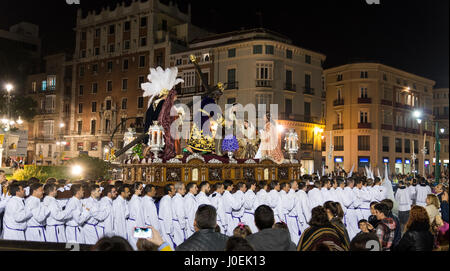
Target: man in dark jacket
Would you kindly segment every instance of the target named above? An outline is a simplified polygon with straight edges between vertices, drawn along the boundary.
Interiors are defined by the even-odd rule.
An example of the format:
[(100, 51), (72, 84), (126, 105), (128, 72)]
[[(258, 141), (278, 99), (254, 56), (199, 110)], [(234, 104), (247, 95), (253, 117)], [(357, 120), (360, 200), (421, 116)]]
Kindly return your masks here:
[(196, 231), (193, 235), (180, 245), (176, 249), (176, 251), (224, 251), (225, 249), (228, 236), (215, 231), (216, 224), (217, 220), (217, 215), (216, 210), (213, 206), (209, 205), (201, 205), (198, 209), (195, 216), (194, 223), (194, 227)]
[(255, 251), (296, 251), (296, 246), (291, 240), (290, 235), (288, 230), (282, 229), (276, 229), (272, 228), (275, 223), (273, 209), (266, 205), (261, 205), (256, 209), (254, 214), (255, 220), (255, 224), (259, 231), (259, 232), (250, 235), (246, 238), (250, 244), (254, 247)]

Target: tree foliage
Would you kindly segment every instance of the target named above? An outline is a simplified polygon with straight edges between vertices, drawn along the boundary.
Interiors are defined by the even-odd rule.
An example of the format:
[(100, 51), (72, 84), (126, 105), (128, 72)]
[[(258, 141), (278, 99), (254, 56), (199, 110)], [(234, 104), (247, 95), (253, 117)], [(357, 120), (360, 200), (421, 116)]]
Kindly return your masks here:
[(108, 171), (110, 168), (110, 163), (95, 157), (91, 157), (85, 154), (81, 154), (79, 157), (69, 160), (68, 166), (79, 165), (83, 168), (83, 172), (82, 176), (84, 179), (93, 180), (107, 179), (110, 177)]

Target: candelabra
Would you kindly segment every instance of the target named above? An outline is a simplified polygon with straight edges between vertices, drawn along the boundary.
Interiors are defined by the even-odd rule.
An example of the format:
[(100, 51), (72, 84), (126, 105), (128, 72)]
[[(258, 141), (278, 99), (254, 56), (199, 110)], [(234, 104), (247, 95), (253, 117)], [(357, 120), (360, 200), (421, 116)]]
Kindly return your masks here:
[(162, 160), (158, 158), (158, 153), (162, 151), (165, 145), (164, 138), (163, 139), (164, 133), (164, 131), (162, 126), (158, 125), (158, 121), (154, 121), (152, 126), (149, 129), (149, 142), (148, 144), (152, 153), (154, 154), (154, 158), (153, 161), (154, 163), (161, 162), (162, 162)]
[(296, 155), (297, 154), (299, 149), (298, 142), (298, 135), (293, 128), (288, 131), (285, 138), (286, 143), (285, 144), (285, 149), (290, 156), (290, 160), (292, 164), (294, 160), (294, 155)]

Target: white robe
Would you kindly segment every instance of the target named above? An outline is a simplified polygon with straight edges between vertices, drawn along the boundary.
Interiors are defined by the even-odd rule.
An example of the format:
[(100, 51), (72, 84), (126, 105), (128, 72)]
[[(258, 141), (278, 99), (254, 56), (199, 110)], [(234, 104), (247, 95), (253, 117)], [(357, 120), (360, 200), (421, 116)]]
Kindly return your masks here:
[(253, 190), (249, 189), (244, 195), (244, 212), (242, 220), (246, 225), (248, 225), (252, 232), (253, 233), (259, 232), (255, 224), (254, 215), (255, 209), (256, 195)]
[(300, 237), (301, 232), (299, 224), (298, 215), (296, 205), (297, 207), (297, 197), (296, 192), (291, 188), (288, 193), (281, 193), (282, 210), (284, 219), (288, 227), (290, 234), (292, 243), (298, 244)]
[(114, 234), (128, 240), (128, 230), (127, 226), (126, 221), (129, 216), (129, 209), (127, 200), (123, 198), (119, 195), (113, 202), (113, 210), (114, 224), (113, 222), (114, 228)]
[(412, 210), (411, 209), (412, 201), (410, 197), (410, 192), (408, 188), (406, 188), (402, 189), (398, 188), (395, 195), (395, 199), (399, 205), (398, 210), (403, 212)]
[(372, 188), (374, 192), (373, 191), (374, 198), (372, 199), (378, 202), (380, 202), (385, 199), (386, 199), (386, 195), (385, 190), (383, 186), (376, 185)]
[(197, 212), (198, 206), (195, 195), (191, 194), (192, 193), (187, 193), (184, 198), (185, 200), (185, 205), (186, 225), (186, 239), (193, 235), (195, 231), (194, 227), (195, 213)]
[(426, 199), (428, 194), (431, 194), (431, 190), (429, 186), (427, 185), (428, 186), (417, 185), (416, 188), (416, 205), (424, 207), (426, 206)]
[(130, 200), (128, 204), (129, 212), (129, 216), (127, 220), (128, 238), (128, 240), (132, 247), (136, 250), (137, 250), (137, 238), (134, 237), (134, 231), (135, 227), (145, 227), (144, 217), (142, 208), (140, 207), (142, 206), (140, 197), (134, 194)]
[(259, 206), (264, 205), (269, 206), (269, 202), (268, 195), (267, 191), (263, 189), (260, 189), (256, 194), (255, 207), (255, 211)]
[(174, 229), (173, 228), (173, 223), (172, 218), (173, 220), (172, 203), (172, 198), (168, 195), (164, 195), (160, 201), (159, 205), (159, 209), (158, 218), (160, 223), (161, 229), (161, 234), (165, 242), (170, 246), (172, 250), (174, 250), (175, 244), (173, 240)]
[(46, 220), (49, 214), (50, 214), (50, 210), (43, 204), (42, 204), (40, 199), (33, 196), (29, 196), (25, 201), (25, 208), (29, 210), (33, 215), (27, 222), (27, 228), (25, 232), (27, 242), (28, 241), (43, 242), (47, 242), (46, 234), (45, 230), (46, 226)]
[(368, 220), (371, 214), (370, 209), (370, 204), (372, 201), (372, 195), (368, 188), (364, 187), (362, 187), (358, 192), (358, 194), (357, 194), (361, 201), (361, 203), (359, 207), (360, 213), (360, 215), (359, 220), (364, 219)]
[(317, 188), (314, 188), (308, 192), (308, 196), (310, 204), (311, 210), (316, 207), (318, 206), (322, 206), (324, 202), (324, 200), (321, 192), (322, 191)]
[(72, 213), (68, 210), (62, 210), (57, 201), (54, 197), (46, 196), (43, 201), (43, 204), (49, 209), (50, 213), (47, 219), (46, 224), (46, 234), (47, 242), (58, 243), (66, 243), (65, 226), (66, 221), (72, 217)]
[(98, 223), (98, 227), (102, 228), (101, 229), (101, 237), (99, 238), (106, 237), (110, 237), (114, 236), (114, 227), (113, 206), (113, 200), (106, 196), (100, 199), (100, 207), (106, 214), (106, 218)]
[(90, 218), (90, 214), (82, 205), (82, 201), (76, 198), (77, 197), (73, 197), (67, 202), (66, 210), (70, 210), (72, 217), (66, 223), (66, 235), (67, 243), (76, 243), (83, 244), (85, 243), (84, 236), (82, 233), (81, 228), (86, 221)]
[(174, 243), (178, 246), (184, 242), (187, 238), (186, 233), (186, 220), (185, 199), (181, 194), (177, 193), (176, 193), (174, 197), (172, 199), (172, 212), (173, 216), (172, 220), (173, 230), (173, 237)]
[(227, 224), (226, 223), (225, 230), (225, 234), (229, 236), (232, 236), (234, 230), (237, 225), (234, 221), (232, 214), (233, 209), (234, 210), (240, 210), (244, 204), (243, 200), (243, 196), (241, 201), (236, 200), (232, 194), (228, 191), (227, 190), (223, 193), (222, 198), (223, 206)]
[(27, 222), (33, 215), (29, 210), (25, 208), (25, 204), (23, 198), (12, 196), (8, 201), (5, 208), (5, 213), (3, 219), (3, 229), (2, 238), (6, 240), (17, 240), (22, 241), (26, 240), (25, 235), (26, 226)]
[(408, 187), (408, 190), (410, 195), (410, 199), (411, 199), (413, 204), (417, 203), (416, 202), (416, 196), (417, 192), (416, 190), (416, 186), (411, 185), (411, 186)]
[(244, 204), (245, 196), (244, 192), (240, 191), (242, 190), (237, 190), (233, 195), (234, 200), (238, 202), (242, 202), (242, 206), (241, 204), (240, 208), (236, 209), (233, 208), (232, 212), (233, 224), (232, 229), (233, 231), (235, 227), (237, 227), (240, 222), (243, 222), (243, 218), (245, 210)]
[(346, 225), (350, 240), (351, 240), (360, 232), (358, 223), (359, 219), (361, 216), (360, 212), (359, 207), (361, 204), (361, 202), (357, 195), (357, 192), (354, 191), (358, 190), (355, 186), (353, 189), (347, 186), (344, 190), (346, 197), (351, 203), (347, 208), (347, 212), (345, 216), (344, 217), (344, 222)]
[(211, 203), (209, 199), (204, 192), (201, 191), (197, 194), (196, 198), (197, 204), (198, 206), (205, 205), (211, 205)]
[(91, 216), (85, 223), (82, 227), (82, 231), (85, 239), (85, 244), (93, 245), (97, 243), (98, 240), (102, 237), (103, 233), (103, 229), (98, 226), (99, 222), (105, 220), (108, 215), (107, 211), (101, 208), (100, 201), (91, 197), (85, 200), (85, 208), (89, 209)]
[(305, 191), (299, 189), (296, 193), (297, 197), (296, 206), (296, 210), (297, 212), (300, 231), (303, 232), (309, 227), (309, 222), (311, 218), (311, 208), (309, 200), (308, 195)]
[(274, 212), (275, 223), (282, 222), (279, 211), (279, 207), (281, 203), (281, 199), (280, 194), (279, 192), (273, 189), (268, 194), (268, 206), (271, 207)]
[(154, 204), (155, 200), (153, 198), (146, 195), (142, 199), (141, 204), (142, 204), (141, 208), (143, 209), (144, 219), (145, 226), (147, 227), (151, 226), (159, 232), (161, 233), (161, 228), (158, 217), (157, 210), (155, 203)]
[(210, 195), (210, 201), (212, 205), (216, 208), (217, 216), (217, 223), (220, 228), (222, 234), (225, 234), (225, 229), (227, 225), (227, 217), (225, 216), (225, 212), (224, 212), (222, 195), (217, 192), (214, 192), (214, 193)]

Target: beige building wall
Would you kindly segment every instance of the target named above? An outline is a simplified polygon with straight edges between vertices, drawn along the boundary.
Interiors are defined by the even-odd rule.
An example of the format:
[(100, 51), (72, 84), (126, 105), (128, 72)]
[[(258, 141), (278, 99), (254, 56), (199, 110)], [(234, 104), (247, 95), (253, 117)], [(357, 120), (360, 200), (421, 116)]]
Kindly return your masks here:
[(435, 119), (439, 124), (439, 128), (444, 128), (444, 133), (440, 135), (441, 150), (440, 155), (440, 159), (445, 168), (440, 170), (448, 170), (449, 160), (449, 88), (440, 88), (433, 90), (433, 114)]

